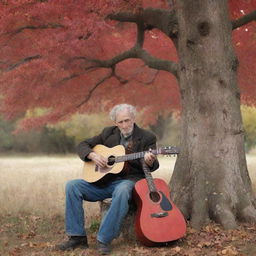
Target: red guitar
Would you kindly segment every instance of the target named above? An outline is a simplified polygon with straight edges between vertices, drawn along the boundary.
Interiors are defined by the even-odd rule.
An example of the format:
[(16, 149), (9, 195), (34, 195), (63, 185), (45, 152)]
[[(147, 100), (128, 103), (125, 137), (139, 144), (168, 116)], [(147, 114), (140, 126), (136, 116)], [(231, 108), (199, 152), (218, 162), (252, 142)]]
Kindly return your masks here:
[(184, 236), (186, 231), (186, 223), (182, 214), (178, 208), (173, 203), (170, 198), (170, 192), (166, 183), (161, 179), (157, 178), (153, 179), (147, 165), (143, 162), (143, 169), (147, 178), (140, 180), (135, 184), (134, 192), (134, 196), (137, 207), (137, 213), (135, 219), (135, 230), (138, 240), (143, 244), (147, 246), (151, 246), (176, 240)]

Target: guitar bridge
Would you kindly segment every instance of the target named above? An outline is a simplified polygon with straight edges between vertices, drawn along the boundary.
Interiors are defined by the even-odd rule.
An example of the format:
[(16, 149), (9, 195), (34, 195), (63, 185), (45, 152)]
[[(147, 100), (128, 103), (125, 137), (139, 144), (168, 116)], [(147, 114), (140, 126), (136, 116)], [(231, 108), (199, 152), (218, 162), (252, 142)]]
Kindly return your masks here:
[(168, 212), (161, 212), (157, 213), (153, 213), (152, 212), (151, 217), (156, 218), (160, 218), (168, 216)]

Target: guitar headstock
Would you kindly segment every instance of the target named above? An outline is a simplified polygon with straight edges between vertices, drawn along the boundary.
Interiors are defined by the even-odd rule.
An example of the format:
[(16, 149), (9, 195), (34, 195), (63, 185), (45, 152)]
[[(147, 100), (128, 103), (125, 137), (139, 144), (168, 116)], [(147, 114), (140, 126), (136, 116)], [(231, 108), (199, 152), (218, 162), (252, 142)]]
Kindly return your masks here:
[(174, 146), (164, 146), (166, 147), (161, 147), (157, 149), (157, 153), (159, 154), (166, 155), (176, 155), (180, 153), (180, 151), (178, 147)]

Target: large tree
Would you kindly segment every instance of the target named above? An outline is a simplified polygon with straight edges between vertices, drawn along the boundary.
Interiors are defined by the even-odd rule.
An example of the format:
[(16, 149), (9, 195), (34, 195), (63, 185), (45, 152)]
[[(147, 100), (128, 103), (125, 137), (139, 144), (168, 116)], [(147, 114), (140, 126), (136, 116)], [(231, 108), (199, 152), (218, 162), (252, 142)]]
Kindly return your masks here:
[(177, 161), (171, 183), (174, 196), (186, 216), (190, 218), (193, 226), (199, 227), (210, 219), (214, 219), (225, 227), (230, 228), (235, 227), (237, 219), (249, 221), (256, 219), (256, 214), (253, 194), (246, 164), (244, 148), (244, 130), (242, 124), (240, 110), (240, 93), (237, 83), (237, 75), (238, 61), (233, 49), (231, 36), (232, 24), (229, 19), (226, 1), (185, 1), (177, 1), (179, 5), (176, 14), (180, 33), (177, 40), (177, 47), (180, 59), (178, 70), (178, 76), (180, 87), (182, 107), (181, 144), (182, 152)]
[[(1, 1), (1, 15), (2, 19), (0, 40), (1, 48), (1, 90), (2, 98), (1, 111), (11, 117), (21, 112), (38, 107), (46, 109), (45, 115), (28, 119), (22, 125), (32, 127), (49, 121), (54, 122), (75, 111), (88, 111), (105, 108), (123, 99), (145, 108), (145, 115), (150, 122), (155, 114), (161, 111), (166, 115), (170, 113), (170, 109), (178, 106), (179, 98), (181, 105), (181, 152), (177, 160), (170, 184), (173, 198), (186, 217), (191, 220), (192, 226), (199, 228), (211, 219), (215, 220), (227, 228), (235, 227), (237, 220), (256, 221), (256, 213), (253, 194), (246, 164), (244, 148), (244, 131), (242, 125), (240, 110), (240, 93), (237, 81), (238, 60), (232, 46), (232, 31), (248, 23), (245, 33), (255, 47), (255, 39), (250, 38), (255, 31), (255, 10), (255, 1), (229, 1), (230, 8), (234, 8), (233, 16), (236, 20), (231, 20), (227, 1), (223, 0), (208, 1), (204, 0), (148, 1), (64, 1), (12, 1)], [(239, 37), (236, 41), (237, 54), (243, 43), (247, 46), (248, 42)], [(255, 93), (246, 93), (245, 99), (255, 101)], [(253, 90), (250, 78), (252, 72), (248, 72), (247, 85), (251, 86), (249, 92)], [(251, 59), (256, 53), (249, 48)], [(178, 82), (177, 91), (173, 76)], [(102, 99), (102, 105), (95, 102)]]

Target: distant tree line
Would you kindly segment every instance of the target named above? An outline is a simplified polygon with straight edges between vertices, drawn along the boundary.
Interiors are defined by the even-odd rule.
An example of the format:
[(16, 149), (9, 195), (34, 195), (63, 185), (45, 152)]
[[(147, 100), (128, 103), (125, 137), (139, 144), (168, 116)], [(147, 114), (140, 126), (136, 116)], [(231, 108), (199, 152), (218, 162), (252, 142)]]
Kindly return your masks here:
[(67, 136), (65, 130), (60, 128), (54, 128), (44, 127), (40, 130), (33, 130), (16, 134), (13, 133), (16, 125), (16, 121), (7, 121), (0, 117), (0, 152), (11, 152), (34, 153), (71, 153), (75, 151), (75, 141), (73, 136)]
[[(16, 129), (17, 120), (7, 121), (0, 117), (0, 152), (12, 152), (35, 153), (75, 153), (75, 148), (78, 143), (84, 139), (92, 136), (100, 132), (103, 127), (109, 125), (113, 125), (109, 121), (105, 113), (100, 113), (91, 115), (79, 114), (75, 115), (68, 121), (60, 123), (54, 126), (44, 127), (39, 130), (33, 130), (21, 133), (15, 134), (12, 132)], [(145, 128), (152, 130), (157, 136), (159, 145), (178, 145), (179, 139), (179, 120), (171, 115), (165, 118), (161, 117), (158, 118), (156, 123)], [(256, 146), (256, 107), (243, 106), (241, 107), (245, 132), (245, 144), (247, 152)], [(139, 126), (142, 122), (143, 117), (138, 117)]]
[(245, 131), (245, 145), (247, 152), (253, 148), (256, 147), (256, 107), (254, 107), (242, 105), (241, 108), (243, 120), (243, 123)]

